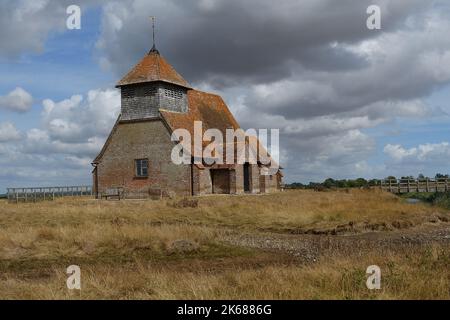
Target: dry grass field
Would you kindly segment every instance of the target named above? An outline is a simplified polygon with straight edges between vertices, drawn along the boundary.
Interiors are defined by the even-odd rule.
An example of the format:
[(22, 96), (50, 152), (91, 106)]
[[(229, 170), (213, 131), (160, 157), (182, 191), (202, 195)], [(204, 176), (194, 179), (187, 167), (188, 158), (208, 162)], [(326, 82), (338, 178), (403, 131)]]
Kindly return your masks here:
[[(193, 202), (178, 199), (151, 201), (99, 201), (88, 198), (67, 198), (48, 202), (12, 204), (0, 200), (0, 299), (322, 299), (450, 299), (450, 211), (426, 204), (409, 204), (394, 195), (374, 190), (327, 191), (287, 191), (279, 194), (247, 196), (211, 196), (198, 198)], [(382, 290), (368, 290), (365, 284), (367, 267), (375, 263), (382, 269)], [(66, 268), (70, 265), (79, 265), (82, 273), (82, 290), (69, 291), (66, 286)]]

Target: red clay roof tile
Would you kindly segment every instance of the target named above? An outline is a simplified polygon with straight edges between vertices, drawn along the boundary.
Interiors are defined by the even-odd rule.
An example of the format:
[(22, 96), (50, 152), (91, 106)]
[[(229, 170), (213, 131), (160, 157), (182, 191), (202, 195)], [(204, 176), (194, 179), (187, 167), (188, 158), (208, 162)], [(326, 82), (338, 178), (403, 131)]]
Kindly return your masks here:
[(178, 85), (183, 87), (190, 88), (189, 84), (158, 52), (154, 51), (148, 54), (130, 71), (125, 75), (123, 79), (119, 81), (116, 87), (132, 84), (143, 83), (147, 82), (160, 81), (166, 82)]
[(239, 125), (223, 100), (220, 96), (195, 90), (188, 90), (188, 101), (189, 111), (186, 113), (182, 113), (160, 110), (161, 114), (173, 131), (180, 128), (188, 130), (193, 137), (194, 131), (194, 121), (202, 121), (203, 131), (212, 128), (218, 129), (224, 133), (225, 133), (227, 128), (239, 129)]
[[(224, 139), (226, 136), (226, 129), (231, 128), (235, 130), (240, 128), (238, 123), (221, 97), (217, 95), (189, 89), (188, 93), (189, 111), (186, 113), (182, 113), (163, 110), (160, 110), (160, 114), (169, 126), (172, 131), (179, 129), (186, 129), (194, 140), (194, 121), (202, 121), (203, 134), (207, 129), (219, 129), (222, 133)], [(251, 136), (247, 136), (248, 140), (243, 143), (252, 149), (256, 147), (253, 152), (258, 155), (258, 159), (268, 152), (256, 137)], [(222, 143), (224, 156), (228, 147), (227, 143)], [(212, 142), (203, 141), (202, 149)], [(239, 143), (236, 141), (231, 142), (236, 148)], [(268, 155), (272, 162), (276, 164), (274, 160)], [(248, 145), (250, 141), (254, 142)], [(193, 141), (190, 142), (195, 146)]]

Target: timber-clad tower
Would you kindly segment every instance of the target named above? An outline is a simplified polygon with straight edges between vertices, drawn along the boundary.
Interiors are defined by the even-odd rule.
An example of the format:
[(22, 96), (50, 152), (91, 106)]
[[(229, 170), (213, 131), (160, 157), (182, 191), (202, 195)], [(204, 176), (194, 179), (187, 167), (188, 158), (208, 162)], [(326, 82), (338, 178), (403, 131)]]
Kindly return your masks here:
[(188, 110), (187, 91), (192, 88), (188, 84), (159, 53), (154, 47), (116, 86), (121, 89), (121, 106), (122, 120), (136, 120), (157, 117), (160, 109), (170, 110), (170, 111), (186, 113)]

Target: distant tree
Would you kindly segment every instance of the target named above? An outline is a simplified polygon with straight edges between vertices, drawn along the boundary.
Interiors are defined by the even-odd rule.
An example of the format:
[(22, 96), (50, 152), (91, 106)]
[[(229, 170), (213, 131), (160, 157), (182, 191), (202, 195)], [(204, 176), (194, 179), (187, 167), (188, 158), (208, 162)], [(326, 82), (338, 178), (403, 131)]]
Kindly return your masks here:
[(302, 183), (298, 182), (293, 182), (295, 183), (287, 184), (286, 186), (287, 188), (294, 189), (301, 189), (305, 187)]
[(366, 179), (362, 178), (358, 178), (357, 180), (356, 178), (355, 185), (357, 187), (364, 187), (368, 185), (368, 183)]
[(437, 173), (435, 177), (437, 179), (447, 179), (450, 177), (448, 176), (450, 175), (446, 174)]
[(322, 186), (322, 183), (314, 182), (309, 182), (309, 183), (306, 187), (309, 189), (314, 189), (320, 186)]
[(357, 187), (355, 180), (346, 180), (346, 187), (348, 188), (352, 188)]
[(391, 180), (392, 182), (396, 182), (397, 180), (397, 178), (393, 176), (388, 176), (388, 178), (387, 176), (385, 180)]
[(325, 180), (322, 184), (324, 187), (329, 188), (337, 187), (337, 184), (335, 180), (331, 178), (329, 178)]
[(344, 179), (336, 181), (336, 186), (339, 188), (345, 188), (349, 187), (347, 185), (347, 180)]

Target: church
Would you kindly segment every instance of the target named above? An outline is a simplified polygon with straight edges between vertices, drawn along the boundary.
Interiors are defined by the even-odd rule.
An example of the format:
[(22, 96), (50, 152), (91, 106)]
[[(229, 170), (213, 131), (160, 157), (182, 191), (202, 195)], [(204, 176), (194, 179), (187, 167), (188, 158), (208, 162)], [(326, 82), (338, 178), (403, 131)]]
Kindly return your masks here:
[(224, 132), (228, 129), (239, 129), (238, 123), (221, 97), (217, 95), (196, 90), (164, 59), (154, 45), (149, 53), (119, 81), (116, 87), (121, 90), (121, 112), (100, 152), (93, 162), (93, 180), (94, 192), (98, 198), (110, 189), (122, 189), (124, 198), (147, 198), (155, 195), (166, 196), (187, 196), (216, 194), (270, 193), (281, 189), (283, 176), (280, 167), (275, 170), (261, 163), (225, 164), (214, 164), (199, 163), (192, 158), (191, 163), (176, 164), (172, 161), (171, 154), (175, 143), (171, 138), (173, 132), (178, 129), (185, 129), (193, 134), (195, 121), (202, 121), (203, 130), (213, 128)]

